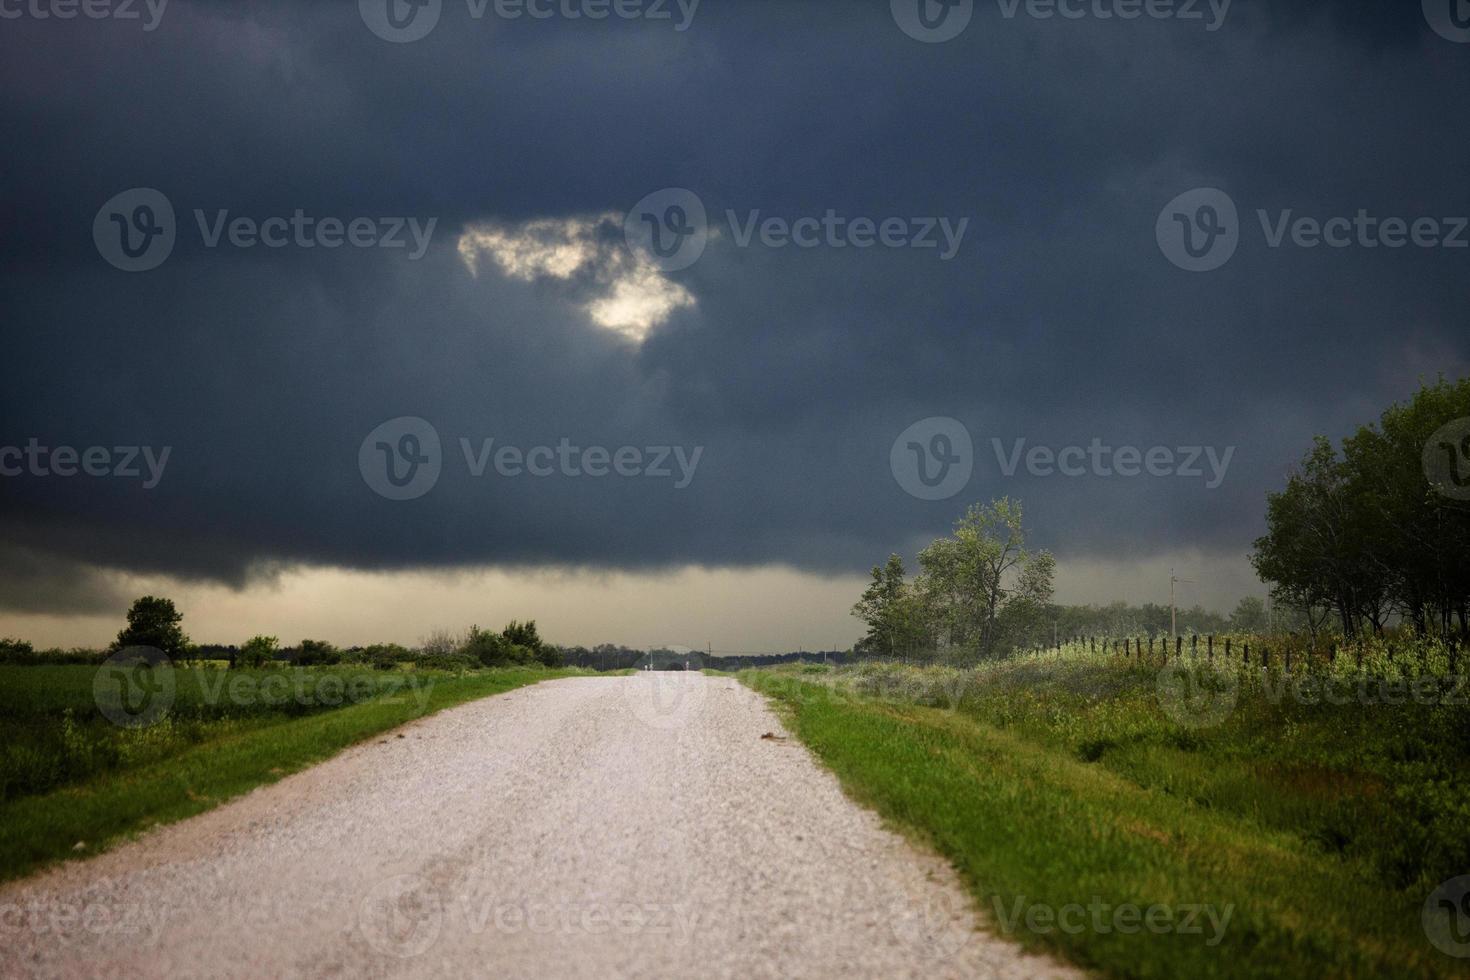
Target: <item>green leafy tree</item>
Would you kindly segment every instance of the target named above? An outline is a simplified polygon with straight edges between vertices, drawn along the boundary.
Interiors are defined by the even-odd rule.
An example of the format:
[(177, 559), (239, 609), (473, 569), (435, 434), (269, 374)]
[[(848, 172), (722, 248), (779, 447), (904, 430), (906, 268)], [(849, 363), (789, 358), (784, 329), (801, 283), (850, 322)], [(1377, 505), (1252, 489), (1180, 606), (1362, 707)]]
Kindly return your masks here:
[(134, 601), (127, 614), (127, 624), (119, 633), (111, 648), (114, 652), (129, 647), (146, 646), (156, 648), (172, 659), (186, 659), (189, 653), (190, 641), (181, 628), (182, 618), (171, 599), (146, 596)]
[(956, 523), (952, 536), (934, 542), (918, 555), (922, 571), (917, 588), (936, 617), (936, 625), (951, 645), (969, 648), (983, 658), (999, 656), (1020, 639), (1010, 628), (1020, 629), (1051, 601), (1055, 561), (1047, 551), (1033, 553), (1026, 548), (1021, 504), (1004, 497), (987, 505), (972, 505)]
[(309, 639), (303, 639), (300, 644), (295, 659), (296, 666), (328, 666), (340, 663), (342, 659), (342, 653), (329, 642)]
[(1268, 627), (1268, 618), (1265, 602), (1257, 596), (1247, 596), (1240, 600), (1231, 614), (1229, 626), (1233, 632), (1245, 634), (1258, 634), (1266, 632)]
[(891, 657), (895, 656), (903, 650), (918, 611), (909, 597), (905, 579), (905, 568), (900, 556), (892, 553), (884, 566), (874, 566), (871, 571), (872, 581), (852, 609), (852, 614), (867, 624), (868, 630), (864, 643), (865, 649)]
[(502, 635), (508, 643), (526, 648), (532, 651), (539, 651), (543, 643), (538, 633), (534, 619), (523, 622), (512, 620), (502, 631)]
[(258, 635), (249, 639), (241, 646), (237, 662), (242, 666), (256, 668), (262, 667), (273, 661), (279, 648), (279, 638), (272, 636)]

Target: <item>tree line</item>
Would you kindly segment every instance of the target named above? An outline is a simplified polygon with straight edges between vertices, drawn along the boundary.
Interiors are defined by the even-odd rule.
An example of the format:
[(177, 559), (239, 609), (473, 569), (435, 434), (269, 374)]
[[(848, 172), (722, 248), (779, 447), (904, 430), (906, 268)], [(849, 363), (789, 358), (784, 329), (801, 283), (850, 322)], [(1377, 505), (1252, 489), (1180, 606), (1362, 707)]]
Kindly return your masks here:
[(1268, 496), (1267, 532), (1255, 542), (1253, 565), (1278, 602), (1302, 614), (1313, 637), (1327, 629), (1349, 638), (1382, 633), (1390, 624), (1404, 623), (1421, 635), (1470, 637), (1470, 450), (1470, 377), (1451, 384), (1443, 379), (1421, 387), (1407, 402), (1391, 405), (1375, 423), (1364, 425), (1336, 446), (1320, 435), (1280, 491)]

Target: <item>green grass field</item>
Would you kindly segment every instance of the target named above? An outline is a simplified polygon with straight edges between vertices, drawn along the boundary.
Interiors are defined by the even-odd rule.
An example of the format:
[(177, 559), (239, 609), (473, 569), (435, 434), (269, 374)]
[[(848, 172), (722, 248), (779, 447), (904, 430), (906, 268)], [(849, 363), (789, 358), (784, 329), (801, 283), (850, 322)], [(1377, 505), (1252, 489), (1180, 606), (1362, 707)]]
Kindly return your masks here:
[[(949, 857), (970, 885), (990, 927), (1108, 975), (1133, 977), (1218, 976), (1466, 976), (1468, 963), (1439, 951), (1426, 936), (1420, 912), (1439, 882), (1470, 871), (1470, 710), (1451, 686), (1426, 699), (1382, 703), (1380, 687), (1338, 705), (1282, 691), (1279, 678), (1243, 671), (1229, 709), (1215, 724), (1169, 710), (1160, 695), (1158, 668), (1088, 657), (1029, 657), (975, 670), (869, 665), (831, 670), (815, 666), (743, 672), (740, 679), (776, 700), (794, 729), (857, 798)], [(1154, 929), (1114, 915), (1119, 908), (1160, 906)]]
[(0, 667), (0, 880), (18, 877), (56, 859), (97, 852), (139, 830), (191, 816), (248, 790), (324, 760), (346, 746), (434, 711), (550, 678), (576, 675), (580, 671), (512, 668), (453, 673), (417, 670), (379, 671), (364, 667), (274, 668), (229, 671), (206, 668), (173, 668), (173, 695), (167, 711), (146, 725), (117, 725), (106, 716), (126, 693), (106, 680), (97, 688), (97, 668), (80, 666)]

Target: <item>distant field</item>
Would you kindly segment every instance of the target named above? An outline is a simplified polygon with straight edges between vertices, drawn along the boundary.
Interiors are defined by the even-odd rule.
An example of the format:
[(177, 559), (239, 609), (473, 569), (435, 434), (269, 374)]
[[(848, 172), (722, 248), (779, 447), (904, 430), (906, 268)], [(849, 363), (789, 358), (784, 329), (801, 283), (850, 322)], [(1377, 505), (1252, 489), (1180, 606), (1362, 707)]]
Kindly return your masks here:
[(365, 667), (275, 668), (230, 671), (205, 667), (172, 668), (169, 708), (145, 725), (125, 726), (108, 719), (119, 708), (133, 708), (124, 686), (104, 680), (95, 687), (99, 669), (85, 666), (0, 666), (0, 879), (14, 878), (50, 860), (98, 851), (128, 833), (198, 813), (236, 795), (327, 758), (345, 746), (439, 709), (554, 677), (579, 674), (574, 670), (511, 668), (454, 673), (419, 670), (373, 670)]
[[(1470, 709), (1455, 682), (1405, 680), (1401, 686), (1338, 684), (1334, 703), (1283, 685), (1279, 670), (1194, 671), (1200, 701), (1183, 709), (1160, 695), (1160, 668), (1073, 652), (1069, 656), (1032, 656), (971, 671), (872, 664), (832, 670), (816, 666), (743, 672), (741, 681), (770, 695), (789, 715), (791, 726), (858, 798), (947, 854), (966, 877), (991, 927), (1114, 976), (1465, 976), (1466, 962), (1439, 951), (1426, 936), (1420, 913), (1440, 882), (1470, 872)], [(1202, 931), (1126, 929), (1081, 908), (1162, 905), (1179, 925), (1192, 908)], [(1067, 930), (1049, 915), (1073, 907)], [(1401, 672), (1384, 663), (1383, 680)]]

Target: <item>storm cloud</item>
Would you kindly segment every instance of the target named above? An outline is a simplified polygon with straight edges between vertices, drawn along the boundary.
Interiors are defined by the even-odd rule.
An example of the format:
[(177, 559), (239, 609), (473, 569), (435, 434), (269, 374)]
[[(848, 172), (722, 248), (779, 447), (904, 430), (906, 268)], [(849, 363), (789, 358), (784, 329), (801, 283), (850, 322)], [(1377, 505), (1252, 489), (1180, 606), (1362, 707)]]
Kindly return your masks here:
[[(1036, 541), (1073, 560), (1145, 560), (1182, 547), (1238, 556), (1260, 532), (1265, 498), (1316, 433), (1341, 436), (1428, 377), (1467, 370), (1466, 248), (1272, 245), (1259, 217), (1453, 219), (1470, 213), (1463, 93), (1470, 90), (1470, 49), (1433, 31), (1419, 7), (1234, 3), (1215, 31), (1192, 19), (1005, 16), (1006, 5), (979, 2), (960, 36), (932, 45), (905, 34), (886, 2), (700, 3), (682, 31), (674, 19), (473, 16), (463, 0), (446, 0), (429, 35), (403, 44), (377, 37), (354, 3), (172, 3), (150, 31), (135, 21), (23, 17), (0, 20), (0, 158), (3, 447), (170, 447), (159, 482), (23, 466), (0, 480), (0, 605), (17, 610), (83, 609), (114, 601), (94, 574), (104, 568), (237, 585), (296, 564), (379, 570), (495, 565), (641, 569), (778, 565), (847, 574), (945, 529), (967, 502), (1008, 494), (1023, 499)], [(1206, 476), (1005, 470), (1002, 449), (1102, 445), (1233, 452), (1217, 486)], [(889, 464), (895, 438), (931, 416), (958, 419), (974, 440), (973, 476), (958, 495), (934, 501), (906, 492)], [(1219, 188), (1238, 209), (1236, 250), (1220, 268), (1192, 273), (1169, 261), (1155, 233), (1164, 204), (1193, 188)], [(175, 212), (173, 250), (156, 269), (126, 273), (100, 256), (93, 226), (104, 203), (133, 187), (158, 190)], [(708, 214), (709, 241), (692, 265), (666, 269), (630, 250), (621, 219), (636, 203), (668, 187), (691, 191)], [(440, 441), (433, 487), (410, 500), (377, 493), (360, 462), (368, 434), (403, 417), (426, 421)], [(525, 452), (566, 445), (578, 471), (534, 475)], [(740, 234), (772, 217), (819, 239)], [(493, 454), (506, 445), (522, 453), (522, 472), (502, 473)], [(700, 456), (683, 487), (674, 448)], [(939, 227), (966, 228), (948, 259)], [(389, 458), (426, 450), (389, 438)], [(671, 476), (646, 472), (661, 448)], [(926, 226), (940, 247), (913, 247)]]

